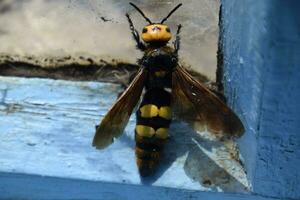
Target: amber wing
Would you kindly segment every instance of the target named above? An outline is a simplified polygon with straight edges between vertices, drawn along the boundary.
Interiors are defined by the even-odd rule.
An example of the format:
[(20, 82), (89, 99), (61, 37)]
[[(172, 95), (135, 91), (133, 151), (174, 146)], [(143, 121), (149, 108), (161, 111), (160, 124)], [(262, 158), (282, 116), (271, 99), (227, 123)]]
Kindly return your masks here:
[(132, 112), (139, 100), (144, 86), (144, 82), (146, 77), (146, 73), (143, 67), (137, 74), (136, 76), (128, 87), (105, 116), (97, 128), (96, 133), (93, 140), (93, 146), (99, 149), (103, 149), (111, 144), (115, 138), (119, 137), (123, 132), (128, 122), (130, 116)]
[(193, 78), (182, 66), (178, 66), (173, 73), (172, 78), (172, 106), (174, 110), (175, 115), (180, 119), (189, 123), (193, 125), (196, 130), (202, 131), (207, 130), (217, 135), (216, 136), (221, 138), (225, 136), (236, 136), (238, 137), (242, 135), (244, 131), (244, 127), (240, 120), (233, 111), (224, 104), (217, 96), (207, 89), (200, 83)]

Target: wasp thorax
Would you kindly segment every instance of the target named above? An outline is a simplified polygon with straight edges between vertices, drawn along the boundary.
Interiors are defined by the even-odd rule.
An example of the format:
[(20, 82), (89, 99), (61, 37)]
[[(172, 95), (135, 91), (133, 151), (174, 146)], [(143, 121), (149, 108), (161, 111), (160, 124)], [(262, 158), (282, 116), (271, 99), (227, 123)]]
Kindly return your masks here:
[(167, 25), (161, 24), (152, 24), (145, 26), (142, 31), (142, 40), (148, 43), (157, 42), (167, 42), (171, 39), (172, 35), (170, 29)]

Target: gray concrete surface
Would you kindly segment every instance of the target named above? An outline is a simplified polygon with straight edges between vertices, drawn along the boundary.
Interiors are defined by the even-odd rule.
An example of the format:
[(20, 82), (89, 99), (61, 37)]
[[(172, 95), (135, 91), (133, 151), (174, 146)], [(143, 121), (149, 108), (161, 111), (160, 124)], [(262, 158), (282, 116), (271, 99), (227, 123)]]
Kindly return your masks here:
[[(124, 15), (128, 11), (132, 16), (133, 20), (137, 27), (141, 30), (145, 24), (145, 20), (127, 3), (130, 1), (85, 0), (87, 1), (73, 0), (0, 0), (0, 54), (26, 55), (47, 56), (66, 56), (70, 55), (75, 56), (79, 55), (100, 57), (108, 60), (112, 58), (134, 63), (141, 54), (134, 48), (134, 42), (131, 37), (126, 19)], [(183, 24), (182, 35), (182, 49), (180, 52), (181, 60), (188, 65), (211, 78), (215, 77), (218, 30), (218, 20), (219, 0), (191, 0), (182, 3), (184, 4), (167, 22), (175, 33), (177, 23)], [(142, 1), (134, 0), (133, 2), (140, 6), (153, 21), (159, 21), (179, 2), (178, 0), (162, 1), (155, 0), (147, 1)]]

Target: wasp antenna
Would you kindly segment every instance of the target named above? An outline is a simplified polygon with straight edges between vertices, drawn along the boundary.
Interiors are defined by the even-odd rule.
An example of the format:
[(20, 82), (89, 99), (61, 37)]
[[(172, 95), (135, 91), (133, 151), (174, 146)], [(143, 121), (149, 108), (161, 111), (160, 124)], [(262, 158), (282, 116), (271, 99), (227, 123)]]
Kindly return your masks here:
[(182, 6), (182, 3), (179, 3), (174, 9), (170, 11), (170, 12), (161, 22), (162, 25), (176, 10), (181, 6)]
[(128, 3), (135, 8), (145, 19), (145, 20), (149, 22), (149, 24), (152, 24), (151, 20), (147, 17), (145, 15), (141, 10), (142, 9), (139, 9), (136, 5), (131, 2)]

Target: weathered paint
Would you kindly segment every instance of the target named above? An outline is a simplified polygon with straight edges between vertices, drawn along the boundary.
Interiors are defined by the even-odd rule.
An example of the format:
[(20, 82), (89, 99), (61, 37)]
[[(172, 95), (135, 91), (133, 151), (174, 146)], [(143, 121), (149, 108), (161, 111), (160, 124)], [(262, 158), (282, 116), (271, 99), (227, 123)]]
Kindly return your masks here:
[[(98, 182), (86, 180), (71, 179), (21, 174), (14, 174), (0, 173), (0, 179), (5, 180), (5, 184), (2, 180), (0, 184), (1, 197), (9, 199), (26, 199), (23, 197), (30, 197), (29, 200), (38, 199), (47, 199), (51, 200), (56, 199), (84, 199), (111, 200), (109, 199), (118, 200), (130, 199), (153, 200), (194, 200), (198, 199), (213, 200), (273, 200), (273, 198), (268, 198), (255, 195), (240, 194), (226, 193), (204, 192), (192, 190), (186, 190), (163, 187), (150, 187), (149, 185), (121, 184), (106, 182)], [(11, 188), (7, 187), (9, 184)]]
[[(205, 197), (213, 199), (222, 195), (215, 193), (203, 193), (199, 191), (220, 191), (235, 193), (247, 193), (248, 182), (242, 167), (233, 155), (237, 151), (228, 143), (221, 143), (198, 137), (186, 124), (175, 121), (170, 128), (170, 137), (158, 173), (142, 182), (137, 171), (134, 152), (134, 138), (135, 118), (134, 113), (130, 120), (124, 134), (109, 147), (102, 151), (94, 149), (91, 144), (96, 125), (107, 111), (121, 90), (119, 86), (107, 83), (85, 82), (77, 82), (43, 79), (33, 79), (6, 77), (0, 77), (0, 173), (0, 197), (5, 198), (52, 199), (57, 197), (64, 199), (68, 194), (59, 189), (66, 188), (70, 193), (70, 198), (78, 195), (87, 199), (99, 197), (101, 193), (121, 200), (124, 195), (130, 199), (137, 193), (143, 199), (149, 199), (148, 194), (157, 199), (162, 195), (167, 199), (181, 199), (178, 197)], [(224, 198), (253, 198), (252, 196), (227, 194)], [(78, 188), (74, 189), (75, 185), (81, 185), (80, 192)], [(157, 190), (159, 196), (153, 196)]]
[(284, 1), (277, 0), (252, 1), (248, 0), (222, 0), (223, 30), (224, 75), (225, 91), (233, 108), (237, 111), (245, 124), (247, 132), (245, 136), (240, 139), (240, 148), (253, 188), (254, 193), (286, 199), (300, 199), (300, 172), (299, 168), (300, 162), (300, 119), (299, 115), (300, 107), (300, 72), (299, 68), (300, 58), (300, 2), (295, 0)]

